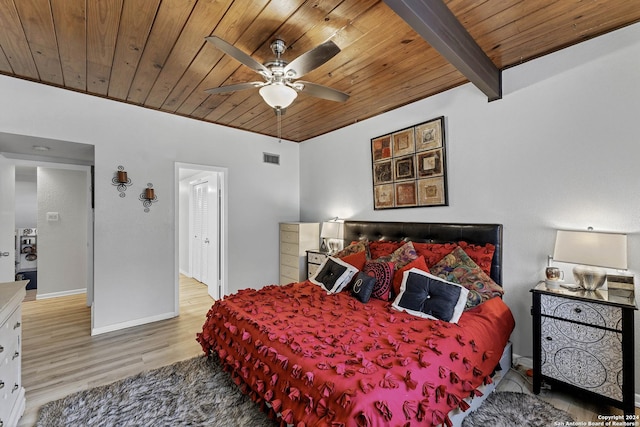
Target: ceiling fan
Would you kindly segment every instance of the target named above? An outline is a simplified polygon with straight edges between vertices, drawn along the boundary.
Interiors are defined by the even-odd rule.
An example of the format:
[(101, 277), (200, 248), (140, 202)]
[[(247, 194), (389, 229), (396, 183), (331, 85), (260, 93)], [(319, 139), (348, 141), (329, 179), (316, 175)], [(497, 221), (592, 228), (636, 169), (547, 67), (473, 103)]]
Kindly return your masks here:
[(265, 102), (273, 108), (277, 115), (283, 114), (286, 108), (296, 99), (298, 91), (312, 96), (333, 101), (344, 102), (349, 98), (349, 94), (321, 85), (296, 79), (310, 72), (325, 63), (340, 52), (340, 48), (332, 41), (328, 41), (304, 53), (289, 63), (281, 57), (287, 48), (285, 42), (278, 38), (269, 45), (276, 58), (263, 64), (260, 63), (244, 52), (217, 36), (211, 36), (204, 38), (217, 48), (258, 73), (266, 80), (224, 86), (205, 90), (208, 94), (218, 94), (254, 88), (259, 88), (259, 92)]

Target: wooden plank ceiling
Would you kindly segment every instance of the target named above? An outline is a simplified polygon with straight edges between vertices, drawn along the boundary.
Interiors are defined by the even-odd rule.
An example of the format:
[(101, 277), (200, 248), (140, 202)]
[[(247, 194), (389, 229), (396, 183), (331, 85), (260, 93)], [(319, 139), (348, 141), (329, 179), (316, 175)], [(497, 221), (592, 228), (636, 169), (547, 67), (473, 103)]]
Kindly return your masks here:
[[(323, 134), (466, 83), (467, 79), (382, 1), (374, 0), (143, 0), (0, 0), (0, 73), (12, 76), (262, 134), (277, 136), (278, 128), (275, 114), (254, 89), (219, 95), (209, 95), (203, 90), (224, 85), (260, 80), (260, 76), (205, 41), (205, 36), (216, 35), (263, 63), (273, 58), (269, 45), (275, 37), (283, 38), (289, 46), (284, 56), (288, 61), (330, 39), (343, 50), (325, 64), (304, 76), (305, 80), (331, 87), (349, 94), (351, 99), (344, 103), (322, 100), (302, 93), (287, 110), (282, 121), (282, 138), (298, 142)], [(628, 25), (640, 21), (640, 2), (632, 0), (450, 0), (445, 4), (497, 68), (501, 70)]]

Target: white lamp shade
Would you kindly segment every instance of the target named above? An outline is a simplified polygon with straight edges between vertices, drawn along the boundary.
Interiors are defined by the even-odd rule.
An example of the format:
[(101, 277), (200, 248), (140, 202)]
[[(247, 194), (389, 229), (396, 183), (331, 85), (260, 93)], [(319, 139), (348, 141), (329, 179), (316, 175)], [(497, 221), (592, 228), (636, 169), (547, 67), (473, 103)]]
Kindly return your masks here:
[(342, 222), (332, 221), (327, 222), (323, 222), (321, 234), (321, 238), (332, 239), (343, 239), (343, 233)]
[(555, 261), (594, 266), (618, 269), (627, 269), (627, 235), (623, 234), (594, 232), (586, 231), (572, 231), (558, 230), (557, 232), (553, 258)]
[(288, 107), (293, 102), (297, 96), (297, 92), (292, 88), (281, 83), (277, 83), (264, 86), (259, 89), (259, 93), (263, 98), (265, 102), (273, 108), (279, 108), (283, 109)]

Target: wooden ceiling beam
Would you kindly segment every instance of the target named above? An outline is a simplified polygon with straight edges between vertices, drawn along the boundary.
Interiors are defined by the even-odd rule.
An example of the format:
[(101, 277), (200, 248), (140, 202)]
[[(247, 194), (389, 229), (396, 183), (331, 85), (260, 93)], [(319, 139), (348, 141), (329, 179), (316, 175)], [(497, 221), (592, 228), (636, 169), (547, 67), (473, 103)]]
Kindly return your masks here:
[(501, 73), (442, 0), (384, 0), (385, 3), (446, 59), (460, 71), (464, 76), (484, 93), (490, 101), (501, 99), (502, 91)]

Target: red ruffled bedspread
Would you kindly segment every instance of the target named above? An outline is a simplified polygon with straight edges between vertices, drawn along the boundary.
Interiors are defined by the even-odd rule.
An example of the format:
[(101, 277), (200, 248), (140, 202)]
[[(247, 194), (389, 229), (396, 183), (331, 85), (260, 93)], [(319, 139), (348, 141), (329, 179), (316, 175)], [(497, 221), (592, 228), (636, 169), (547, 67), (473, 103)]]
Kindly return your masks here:
[(427, 426), (450, 423), (447, 413), (456, 406), (465, 411), (468, 406), (464, 398), (478, 394), (477, 387), (489, 382), (514, 326), (513, 315), (500, 298), (494, 298), (464, 313), (457, 325), (415, 317), (392, 309), (390, 303), (372, 299), (364, 305), (346, 292), (330, 295), (309, 281), (282, 286), (270, 285), (260, 290), (246, 289), (215, 303), (209, 311), (202, 332), (196, 336), (206, 354), (217, 353), (221, 362), (232, 374), (237, 384), (258, 403), (265, 403), (281, 416), (281, 422), (298, 426)]

